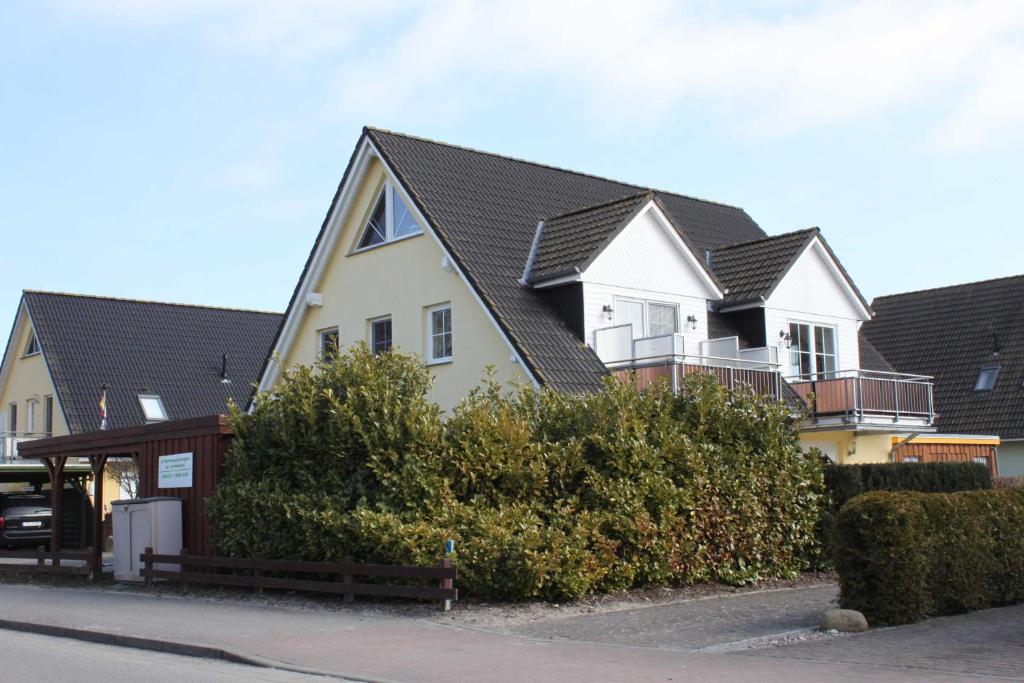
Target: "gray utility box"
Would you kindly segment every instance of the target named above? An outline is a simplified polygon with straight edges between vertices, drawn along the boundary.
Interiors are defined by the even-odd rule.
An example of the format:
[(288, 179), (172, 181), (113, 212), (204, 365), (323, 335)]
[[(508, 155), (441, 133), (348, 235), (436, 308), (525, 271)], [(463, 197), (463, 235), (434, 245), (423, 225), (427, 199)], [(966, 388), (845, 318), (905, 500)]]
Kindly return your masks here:
[[(166, 497), (113, 501), (114, 576), (117, 581), (141, 581), (140, 569), (143, 565), (139, 558), (148, 546), (153, 548), (154, 553), (177, 555), (182, 551), (182, 504), (181, 499)], [(180, 565), (156, 564), (156, 569), (180, 572)]]

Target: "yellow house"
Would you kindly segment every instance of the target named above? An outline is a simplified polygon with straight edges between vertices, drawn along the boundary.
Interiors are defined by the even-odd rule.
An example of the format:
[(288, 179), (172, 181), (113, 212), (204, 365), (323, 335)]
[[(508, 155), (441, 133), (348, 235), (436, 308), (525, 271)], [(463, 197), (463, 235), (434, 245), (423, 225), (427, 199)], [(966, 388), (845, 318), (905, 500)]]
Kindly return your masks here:
[[(108, 428), (116, 428), (225, 412), (229, 399), (244, 405), (282, 317), (278, 314), (35, 291), (24, 291), (0, 369), (0, 491), (40, 486), (49, 480), (42, 466), (18, 458), (18, 443), (45, 437), (84, 433), (101, 429), (100, 397), (106, 395)], [(111, 479), (105, 485), (104, 510), (109, 510), (109, 501), (128, 495)], [(90, 470), (87, 464), (68, 464), (68, 474), (84, 479)]]
[(364, 341), (377, 353), (392, 349), (418, 354), (434, 375), (433, 399), (448, 410), (480, 382), (488, 366), (500, 382), (528, 382), (569, 392), (594, 391), (610, 373), (639, 381), (672, 380), (693, 372), (709, 372), (731, 387), (743, 383), (810, 409), (801, 440), (807, 448), (818, 447), (837, 462), (868, 462), (895, 459), (893, 442), (934, 432), (931, 379), (897, 373), (859, 333), (873, 313), (817, 227), (770, 237), (740, 208), (368, 127), (360, 137), (296, 287), (259, 383), (259, 390), (272, 390), (285, 368), (312, 363), (320, 354)]

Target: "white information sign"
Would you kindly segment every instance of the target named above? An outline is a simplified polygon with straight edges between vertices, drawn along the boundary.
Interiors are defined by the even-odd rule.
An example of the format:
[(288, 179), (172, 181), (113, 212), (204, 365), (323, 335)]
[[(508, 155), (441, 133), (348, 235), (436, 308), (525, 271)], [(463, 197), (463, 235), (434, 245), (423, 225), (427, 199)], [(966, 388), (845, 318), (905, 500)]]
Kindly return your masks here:
[(158, 488), (192, 488), (193, 466), (193, 452), (159, 456)]

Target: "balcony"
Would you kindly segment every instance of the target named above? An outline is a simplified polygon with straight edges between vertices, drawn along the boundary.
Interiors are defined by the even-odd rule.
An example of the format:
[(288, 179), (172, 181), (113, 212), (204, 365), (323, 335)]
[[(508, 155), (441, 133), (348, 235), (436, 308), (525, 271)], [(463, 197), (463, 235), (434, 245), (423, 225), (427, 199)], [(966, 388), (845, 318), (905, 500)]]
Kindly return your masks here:
[(677, 334), (633, 339), (631, 325), (626, 324), (595, 330), (595, 350), (613, 375), (624, 379), (631, 378), (641, 390), (659, 381), (666, 381), (676, 392), (683, 377), (701, 374), (710, 375), (729, 390), (745, 386), (778, 399), (782, 398), (783, 382), (772, 348), (739, 349), (735, 338), (710, 340), (701, 343), (701, 354), (686, 354), (683, 335)]
[(18, 460), (18, 444), (22, 442), (50, 437), (50, 434), (39, 432), (11, 432), (0, 432), (0, 464), (9, 464)]
[(928, 431), (934, 430), (935, 419), (932, 378), (927, 376), (864, 370), (849, 370), (787, 379), (790, 386), (809, 406), (811, 426), (819, 428), (840, 427), (848, 425), (867, 427), (890, 427), (894, 425)]

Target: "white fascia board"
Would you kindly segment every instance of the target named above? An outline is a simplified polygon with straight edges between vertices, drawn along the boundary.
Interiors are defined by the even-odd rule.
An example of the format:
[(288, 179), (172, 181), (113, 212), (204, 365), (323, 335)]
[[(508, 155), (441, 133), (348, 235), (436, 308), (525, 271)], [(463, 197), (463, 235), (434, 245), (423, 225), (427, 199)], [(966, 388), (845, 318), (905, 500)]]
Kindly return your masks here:
[[(654, 217), (656, 221), (684, 257), (691, 265), (693, 269), (712, 293), (712, 298), (719, 299), (724, 298), (725, 294), (707, 272), (701, 260), (697, 258), (690, 248), (682, 239), (671, 222), (658, 206), (654, 200), (650, 200), (641, 210), (637, 212), (630, 224), (624, 227), (619, 235), (625, 232), (633, 222), (639, 219), (646, 213), (650, 212)], [(582, 275), (586, 277), (586, 270)], [(612, 241), (618, 238), (618, 234)], [(605, 247), (610, 246), (611, 242)]]
[(5, 385), (10, 369), (14, 362), (16, 341), (20, 336), (24, 324), (23, 320), (28, 320), (30, 325), (31, 323), (25, 302), (23, 298), (19, 305), (12, 331), (5, 350), (4, 361), (0, 370), (0, 389)]
[(538, 223), (529, 254), (520, 283), (525, 286), (529, 286), (532, 269), (542, 236), (545, 221), (541, 220)]
[(466, 287), (492, 324), (502, 340), (506, 343), (511, 355), (526, 374), (537, 389), (541, 386), (539, 382), (497, 321), (492, 312), (482, 299), (465, 274), (458, 262), (450, 253), (438, 236), (432, 225), (421, 212), (418, 206), (407, 193), (395, 174), (386, 161), (367, 137), (368, 144), (380, 161), (395, 192), (399, 193), (403, 202), (410, 208), (418, 222), (426, 233), (430, 235), (449, 262)]
[(511, 354), (536, 388), (540, 384), (469, 281), (455, 259), (450, 254), (416, 204), (407, 194), (391, 168), (367, 135), (358, 153), (352, 172), (342, 189), (339, 199), (331, 211), (324, 234), (301, 283), (292, 309), (288, 311), (278, 341), (271, 353), (271, 359), (258, 385), (258, 392), (269, 391), (274, 386), (281, 372), (279, 359), (284, 359), (293, 345), (307, 307), (305, 302), (312, 289), (320, 280), (333, 252), (357, 191), (364, 179), (370, 160), (376, 158), (381, 164), (394, 189), (412, 212), (418, 223), (433, 239), (495, 328), (510, 350)]
[[(320, 279), (339, 236), (343, 223), (342, 218), (348, 213), (358, 188), (361, 184), (374, 151), (367, 136), (357, 154), (351, 174), (342, 189), (338, 200), (331, 210), (323, 236), (301, 281), (292, 306), (287, 312), (278, 340), (271, 352), (269, 361), (257, 387), (258, 392), (270, 391), (276, 383), (281, 373), (280, 363), (292, 347), (307, 308), (307, 299)], [(253, 404), (250, 400), (250, 411)]]
[(536, 289), (541, 289), (580, 281), (582, 278), (577, 269), (577, 272), (545, 280), (532, 284), (532, 287)]
[(844, 292), (861, 314), (864, 320), (870, 320), (872, 316), (870, 311), (864, 305), (851, 284), (839, 266), (832, 257), (828, 249), (822, 244), (820, 236), (815, 236), (810, 242), (801, 254), (793, 263), (794, 266), (811, 248), (816, 248), (825, 261), (836, 280), (839, 282)]
[[(60, 395), (59, 390), (53, 376), (44, 346), (35, 330), (31, 315), (27, 305), (23, 298), (19, 308), (14, 327), (5, 352), (3, 365), (0, 369), (0, 388), (5, 386), (10, 370), (17, 355), (16, 348), (16, 340), (19, 338), (25, 324), (29, 326), (36, 337), (36, 341), (39, 346), (39, 353), (42, 357), (47, 374), (53, 389), (56, 405), (66, 423), (67, 419), (63, 409), (63, 401)], [(71, 424), (66, 425), (71, 433)], [(4, 428), (0, 427), (0, 432)]]

